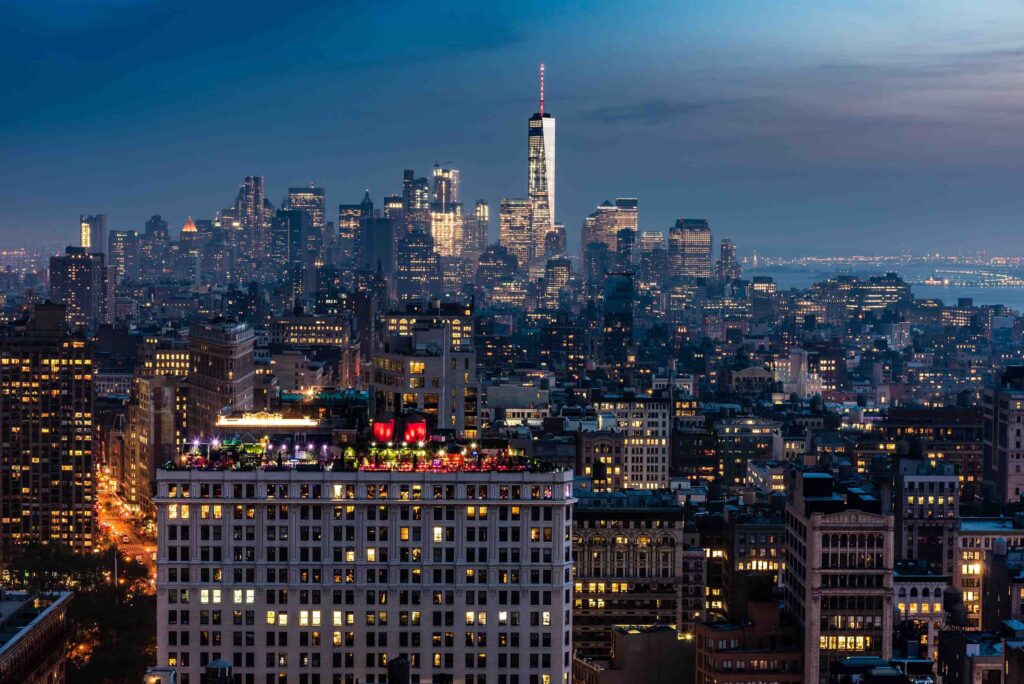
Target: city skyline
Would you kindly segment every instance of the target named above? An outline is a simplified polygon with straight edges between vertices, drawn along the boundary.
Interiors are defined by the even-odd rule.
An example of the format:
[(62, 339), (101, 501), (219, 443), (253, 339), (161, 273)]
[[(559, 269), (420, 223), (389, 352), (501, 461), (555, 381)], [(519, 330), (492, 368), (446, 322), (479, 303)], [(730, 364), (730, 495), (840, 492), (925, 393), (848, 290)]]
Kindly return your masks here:
[[(106, 213), (112, 229), (137, 228), (154, 212), (181, 226), (188, 215), (211, 217), (237, 178), (257, 173), (267, 178), (271, 199), (311, 181), (327, 190), (329, 205), (356, 202), (367, 186), (375, 199), (397, 190), (400, 170), (450, 158), (465, 175), (465, 197), (498, 201), (525, 193), (521, 117), (535, 107), (537, 62), (546, 62), (549, 106), (562, 119), (558, 212), (575, 254), (581, 221), (603, 197), (633, 196), (642, 202), (641, 229), (666, 231), (679, 216), (708, 218), (717, 235), (732, 237), (742, 252), (772, 253), (781, 242), (814, 254), (819, 248), (803, 239), (814, 234), (840, 252), (884, 236), (894, 250), (956, 249), (968, 222), (976, 232), (972, 245), (993, 250), (1017, 229), (1021, 204), (1012, 181), (1021, 154), (1013, 97), (1019, 53), (1015, 37), (998, 27), (1020, 16), (1011, 4), (956, 8), (956, 25), (920, 4), (866, 11), (838, 8), (826, 15), (799, 3), (769, 10), (750, 6), (727, 9), (700, 4), (629, 14), (609, 5), (586, 11), (554, 5), (550, 21), (534, 27), (526, 4), (485, 11), (456, 5), (438, 17), (401, 5), (370, 15), (363, 9), (309, 6), (272, 28), (248, 12), (236, 35), (212, 34), (220, 14), (155, 1), (125, 9), (116, 1), (62, 9), (62, 22), (48, 22), (45, 10), (16, 2), (0, 27), (14, 78), (0, 124), (7, 160), (0, 175), (5, 211), (0, 218), (0, 243), (28, 234), (38, 241), (67, 243), (78, 214)], [(257, 86), (302, 89), (310, 95), (245, 109), (241, 104)], [(391, 51), (376, 28), (359, 37), (353, 27), (381, 24), (409, 40)], [(616, 27), (614, 47), (597, 54), (584, 39), (607, 36)], [(687, 49), (654, 46), (675, 27)], [(186, 47), (169, 51), (147, 49), (189, 34)], [(232, 51), (249, 54), (244, 72), (230, 68)], [(253, 49), (270, 40), (279, 47), (256, 56)], [(914, 26), (915, 39), (904, 41), (898, 28)], [(340, 35), (348, 38), (344, 56), (335, 47)], [(60, 193), (53, 192), (53, 178), (64, 181)]]

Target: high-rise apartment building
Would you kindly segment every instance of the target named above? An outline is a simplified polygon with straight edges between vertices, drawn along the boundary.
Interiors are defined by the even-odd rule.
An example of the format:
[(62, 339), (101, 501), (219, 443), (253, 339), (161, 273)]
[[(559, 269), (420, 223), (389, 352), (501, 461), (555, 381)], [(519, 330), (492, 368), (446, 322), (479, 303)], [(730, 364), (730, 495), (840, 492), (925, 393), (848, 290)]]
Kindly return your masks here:
[(529, 231), (536, 244), (543, 244), (544, 235), (554, 229), (555, 215), (555, 118), (545, 110), (544, 87), (544, 64), (540, 65), (540, 95), (538, 111), (530, 117), (528, 124), (528, 156), (529, 176), (528, 191), (529, 213)]
[(720, 244), (720, 257), (716, 265), (716, 277), (723, 282), (739, 279), (741, 275), (741, 268), (737, 256), (736, 245), (728, 238), (724, 238)]
[[(435, 467), (430, 458), (351, 469), (306, 467), (302, 469), (160, 470), (157, 475), (158, 564), (157, 597), (157, 665), (177, 667), (180, 684), (198, 684), (205, 665), (218, 658), (227, 659), (242, 682), (319, 682), (323, 684), (389, 681), (388, 663), (404, 655), (411, 682), (566, 684), (570, 679), (572, 645), (571, 472), (488, 465), (491, 450), (453, 444), (467, 453)], [(378, 449), (368, 460), (375, 463), (386, 453)]]
[(531, 212), (529, 200), (508, 198), (503, 198), (500, 203), (499, 218), (499, 243), (516, 257), (520, 269), (524, 271), (538, 254), (538, 248), (543, 246), (543, 241), (535, 241), (531, 229)]
[(101, 323), (110, 321), (107, 308), (108, 296), (108, 276), (103, 253), (89, 254), (86, 248), (68, 246), (64, 255), (50, 257), (50, 299), (65, 306), (69, 324), (75, 327), (94, 329)]
[(80, 215), (80, 246), (85, 249), (89, 254), (106, 252), (108, 246), (107, 227), (106, 215), (101, 214), (96, 215)]
[(109, 267), (115, 269), (116, 282), (136, 280), (139, 276), (140, 238), (138, 231), (127, 230), (125, 231), (110, 231), (108, 241), (107, 262)]
[(677, 278), (710, 278), (712, 274), (712, 233), (706, 219), (678, 219), (669, 234), (669, 260), (670, 276)]
[(212, 435), (218, 418), (224, 412), (252, 410), (253, 406), (255, 373), (254, 368), (254, 330), (244, 323), (216, 319), (210, 322), (197, 325), (189, 330), (189, 356), (191, 371), (189, 377), (188, 416), (190, 433), (195, 437)]
[(463, 255), (474, 259), (479, 257), (487, 246), (489, 239), (489, 204), (484, 200), (477, 200), (472, 215), (463, 216), (463, 242), (462, 251)]
[(64, 306), (48, 303), (37, 305), (28, 320), (0, 328), (0, 440), (3, 446), (0, 464), (0, 563), (7, 563), (22, 545), (45, 543), (64, 544), (83, 551), (91, 550), (94, 542), (95, 503), (93, 473), (93, 361), (88, 341), (69, 327)]

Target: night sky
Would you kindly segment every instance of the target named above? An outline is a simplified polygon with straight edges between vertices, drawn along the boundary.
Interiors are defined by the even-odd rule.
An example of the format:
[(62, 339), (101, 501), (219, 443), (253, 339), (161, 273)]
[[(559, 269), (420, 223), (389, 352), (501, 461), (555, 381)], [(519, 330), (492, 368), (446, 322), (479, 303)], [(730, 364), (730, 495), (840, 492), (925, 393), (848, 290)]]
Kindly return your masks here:
[(147, 0), (0, 0), (0, 245), (9, 246), (74, 242), (79, 213), (107, 213), (110, 229), (141, 228), (148, 215), (161, 213), (176, 231), (188, 215), (206, 219), (232, 201), (244, 174), (264, 174), (270, 199), (277, 205), (289, 185), (319, 184), (326, 188), (330, 217), (340, 202), (358, 202), (367, 187), (375, 201), (400, 189), (402, 168), (411, 167), (426, 176), (435, 161), (449, 161), (463, 172), (463, 202), (486, 198), (496, 210), (499, 198), (526, 193), (526, 121), (536, 108), (537, 64), (547, 63), (547, 108), (558, 118), (557, 220), (566, 223), (574, 253), (582, 220), (602, 199), (639, 196), (641, 229), (667, 229), (677, 217), (707, 217), (716, 236), (738, 241), (741, 255), (869, 253), (988, 250), (997, 254), (1020, 254), (1024, 144), (1024, 3), (999, 1), (709, 2), (296, 2)]

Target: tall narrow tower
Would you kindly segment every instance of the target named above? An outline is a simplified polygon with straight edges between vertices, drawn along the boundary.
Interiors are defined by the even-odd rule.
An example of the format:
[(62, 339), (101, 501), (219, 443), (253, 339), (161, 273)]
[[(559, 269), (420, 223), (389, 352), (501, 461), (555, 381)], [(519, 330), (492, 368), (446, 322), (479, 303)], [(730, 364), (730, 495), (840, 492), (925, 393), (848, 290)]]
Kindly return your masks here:
[(544, 65), (540, 64), (540, 87), (539, 110), (529, 118), (528, 133), (528, 148), (529, 170), (528, 198), (530, 203), (530, 227), (531, 239), (534, 244), (543, 244), (546, 234), (554, 229), (555, 215), (555, 118), (545, 111), (544, 74)]

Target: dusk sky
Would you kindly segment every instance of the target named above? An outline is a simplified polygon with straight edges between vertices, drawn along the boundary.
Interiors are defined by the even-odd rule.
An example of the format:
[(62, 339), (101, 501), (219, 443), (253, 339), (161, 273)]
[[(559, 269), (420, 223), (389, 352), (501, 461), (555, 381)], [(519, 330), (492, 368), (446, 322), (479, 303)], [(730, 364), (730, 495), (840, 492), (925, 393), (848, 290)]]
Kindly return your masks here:
[(709, 219), (716, 238), (733, 237), (742, 254), (974, 251), (1019, 255), (1024, 199), (1021, 184), (1024, 154), (1024, 3), (995, 1), (816, 2), (445, 2), (195, 2), (188, 0), (0, 0), (0, 205), (0, 245), (73, 243), (80, 213), (107, 213), (110, 229), (141, 228), (148, 215), (161, 213), (176, 231), (189, 215), (206, 219), (232, 201), (244, 174), (265, 175), (269, 198), (277, 205), (288, 186), (315, 183), (326, 188), (330, 218), (340, 202), (358, 202), (367, 187), (375, 201), (400, 189), (403, 167), (427, 175), (434, 161), (451, 161), (463, 174), (463, 202), (489, 199), (495, 236), (498, 200), (526, 195), (526, 123), (536, 106), (538, 62), (547, 63), (547, 107), (558, 119), (557, 220), (566, 223), (573, 254), (583, 218), (604, 198), (638, 196), (642, 230), (665, 230), (680, 216)]

